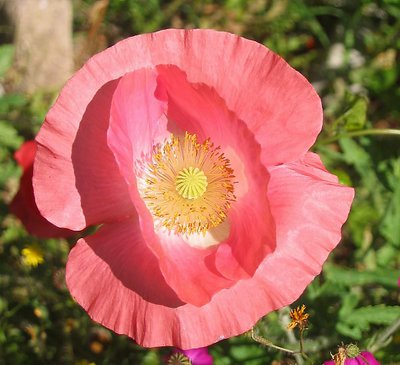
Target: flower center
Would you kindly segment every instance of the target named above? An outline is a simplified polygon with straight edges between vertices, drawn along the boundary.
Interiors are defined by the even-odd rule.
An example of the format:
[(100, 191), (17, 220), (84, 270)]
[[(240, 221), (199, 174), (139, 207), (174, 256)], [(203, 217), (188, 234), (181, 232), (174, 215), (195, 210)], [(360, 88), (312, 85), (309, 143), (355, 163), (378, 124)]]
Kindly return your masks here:
[(203, 171), (196, 167), (189, 166), (188, 168), (185, 168), (179, 172), (176, 178), (176, 189), (181, 196), (187, 199), (196, 199), (202, 196), (206, 191), (208, 183), (207, 178)]
[(202, 143), (198, 143), (196, 135), (187, 133), (181, 137), (172, 136), (162, 145), (154, 146), (151, 160), (145, 168), (139, 182), (139, 189), (146, 205), (152, 214), (155, 222), (173, 232), (186, 234), (199, 233), (205, 234), (208, 230), (224, 222), (232, 202), (236, 200), (234, 193), (234, 175), (228, 159), (220, 151), (220, 147), (215, 147), (208, 138)]

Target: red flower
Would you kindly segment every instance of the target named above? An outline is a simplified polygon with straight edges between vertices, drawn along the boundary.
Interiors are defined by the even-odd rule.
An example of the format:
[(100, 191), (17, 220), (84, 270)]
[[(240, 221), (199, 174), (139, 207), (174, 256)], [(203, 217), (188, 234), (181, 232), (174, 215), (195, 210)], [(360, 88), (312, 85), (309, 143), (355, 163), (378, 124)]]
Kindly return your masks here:
[(40, 213), (36, 205), (34, 195), (32, 184), (33, 166), (36, 150), (36, 145), (34, 141), (27, 141), (16, 151), (14, 157), (18, 164), (22, 167), (23, 171), (20, 181), (20, 186), (19, 190), (13, 199), (9, 206), (10, 212), (17, 216), (21, 221), (29, 233), (38, 237), (46, 238), (55, 237), (67, 237), (77, 233), (67, 229), (57, 227), (46, 220)]
[(327, 172), (317, 155), (307, 152), (321, 129), (322, 113), (320, 99), (308, 82), (282, 59), (261, 45), (231, 34), (207, 30), (168, 30), (126, 39), (92, 58), (66, 85), (56, 103), (49, 112), (37, 138), (38, 151), (35, 163), (34, 184), (37, 203), (42, 214), (54, 224), (80, 231), (89, 225), (103, 224), (96, 234), (80, 240), (70, 253), (67, 268), (67, 283), (72, 295), (93, 319), (119, 333), (128, 335), (144, 346), (172, 345), (184, 349), (202, 347), (248, 330), (261, 316), (296, 300), (315, 276), (320, 273), (322, 264), (340, 239), (340, 229), (348, 214), (353, 197), (353, 189), (339, 185), (336, 177)]

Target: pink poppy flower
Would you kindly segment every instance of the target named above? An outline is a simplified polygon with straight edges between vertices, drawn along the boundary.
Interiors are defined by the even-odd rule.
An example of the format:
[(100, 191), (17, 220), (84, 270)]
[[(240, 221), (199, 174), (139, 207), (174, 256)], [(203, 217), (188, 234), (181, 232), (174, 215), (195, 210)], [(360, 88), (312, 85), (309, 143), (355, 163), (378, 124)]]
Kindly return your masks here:
[[(354, 358), (348, 358), (345, 360), (344, 365), (367, 365), (367, 363), (362, 357), (363, 357), (368, 361), (368, 365), (380, 365), (380, 364), (374, 357), (370, 352), (361, 352), (362, 358), (361, 356), (358, 356)], [(335, 365), (335, 362), (332, 360), (328, 361), (324, 361), (324, 365)]]
[(211, 355), (209, 354), (208, 349), (207, 347), (203, 347), (203, 348), (184, 350), (177, 349), (173, 352), (177, 353), (181, 353), (185, 355), (186, 357), (190, 359), (192, 365), (213, 365), (213, 359)]
[(320, 99), (306, 79), (279, 57), (260, 44), (227, 33), (208, 30), (167, 30), (129, 38), (93, 57), (67, 84), (47, 116), (37, 138), (38, 150), (35, 162), (34, 183), (36, 198), (41, 213), (54, 224), (76, 230), (92, 225), (103, 224), (95, 234), (79, 240), (69, 255), (66, 278), (71, 294), (93, 319), (119, 333), (128, 335), (144, 346), (175, 346), (183, 349), (198, 348), (247, 331), (266, 313), (294, 302), (319, 272), (328, 255), (340, 240), (342, 223), (346, 220), (354, 194), (353, 189), (339, 185), (336, 177), (327, 172), (317, 155), (307, 152), (321, 129), (322, 112)]
[(34, 195), (32, 184), (33, 164), (36, 152), (36, 146), (35, 141), (27, 141), (15, 152), (14, 157), (23, 170), (23, 173), (21, 177), (19, 190), (9, 205), (9, 211), (18, 217), (28, 232), (33, 235), (44, 238), (57, 237), (67, 237), (77, 233), (67, 229), (57, 227), (46, 220), (40, 213), (36, 205)]

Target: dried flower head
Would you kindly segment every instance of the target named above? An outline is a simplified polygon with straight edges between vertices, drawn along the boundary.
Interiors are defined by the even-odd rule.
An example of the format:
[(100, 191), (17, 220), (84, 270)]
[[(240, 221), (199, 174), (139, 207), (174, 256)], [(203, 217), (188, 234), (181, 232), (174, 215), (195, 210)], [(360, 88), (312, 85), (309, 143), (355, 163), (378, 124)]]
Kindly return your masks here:
[(338, 347), (338, 351), (336, 354), (332, 355), (332, 359), (333, 359), (335, 365), (344, 365), (346, 361), (347, 358), (351, 359), (355, 358), (361, 354), (360, 350), (357, 345), (353, 344), (344, 345), (342, 342), (342, 345)]
[(338, 347), (338, 352), (332, 356), (332, 360), (324, 362), (324, 365), (381, 365), (375, 358), (372, 353), (364, 351), (365, 352), (360, 352), (359, 348), (355, 344), (343, 345)]
[(169, 358), (168, 363), (168, 365), (192, 365), (192, 363), (190, 359), (182, 353), (175, 353)]
[(309, 315), (308, 313), (305, 313), (306, 307), (304, 304), (300, 307), (297, 307), (297, 308), (290, 311), (290, 315), (291, 321), (288, 326), (288, 329), (292, 329), (298, 326), (300, 330), (305, 329), (307, 326)]
[(338, 351), (336, 354), (332, 355), (333, 360), (335, 365), (344, 365), (345, 363), (346, 357), (347, 359), (346, 351), (344, 347), (340, 347), (339, 346)]

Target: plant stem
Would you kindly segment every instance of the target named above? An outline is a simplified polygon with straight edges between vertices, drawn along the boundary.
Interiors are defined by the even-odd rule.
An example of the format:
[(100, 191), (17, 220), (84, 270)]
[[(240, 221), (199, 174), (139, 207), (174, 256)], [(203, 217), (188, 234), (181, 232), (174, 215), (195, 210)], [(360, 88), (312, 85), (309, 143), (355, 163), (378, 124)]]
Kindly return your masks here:
[(370, 346), (369, 350), (373, 353), (375, 352), (385, 345), (385, 343), (399, 328), (400, 330), (400, 318), (398, 318), (398, 319), (384, 330), (378, 337), (374, 343)]
[[(278, 311), (280, 320), (281, 325), (282, 323), (282, 328), (285, 332), (290, 344), (295, 344), (297, 343), (297, 339), (293, 331), (288, 329), (289, 319), (288, 312), (288, 308), (283, 308)], [(297, 365), (303, 365), (304, 363), (303, 358), (301, 354), (297, 352), (294, 355)]]
[(278, 346), (274, 344), (270, 341), (262, 337), (257, 335), (254, 333), (254, 329), (252, 327), (251, 332), (251, 338), (255, 341), (265, 346), (273, 348), (277, 350), (291, 354), (295, 354), (299, 352), (297, 352), (280, 346)]
[(304, 337), (303, 339), (304, 328), (300, 328), (299, 340), (300, 344), (300, 354), (301, 354), (303, 358), (307, 359), (309, 358), (305, 352), (304, 351)]
[(319, 142), (316, 143), (316, 145), (323, 145), (332, 143), (342, 138), (351, 138), (369, 135), (373, 135), (394, 136), (399, 136), (400, 138), (400, 129), (365, 129), (367, 130), (362, 130), (344, 133), (338, 134), (329, 138), (324, 139)]

